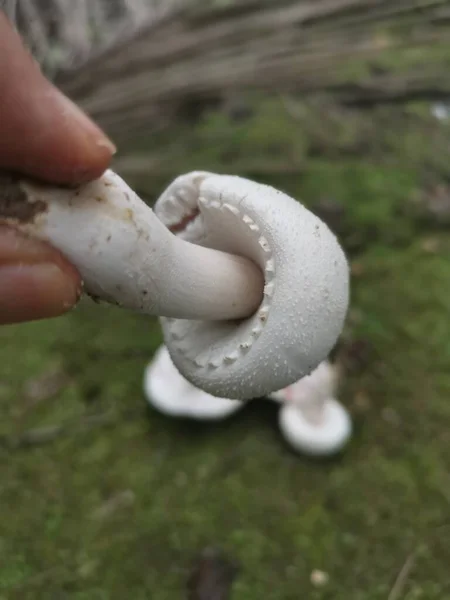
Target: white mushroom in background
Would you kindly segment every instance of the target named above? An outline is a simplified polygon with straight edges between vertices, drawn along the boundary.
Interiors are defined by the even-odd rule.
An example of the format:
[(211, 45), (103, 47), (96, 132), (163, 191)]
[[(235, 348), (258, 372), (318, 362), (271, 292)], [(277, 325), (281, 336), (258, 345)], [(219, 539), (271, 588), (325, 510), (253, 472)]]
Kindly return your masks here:
[[(284, 438), (292, 448), (301, 453), (314, 456), (327, 456), (335, 454), (343, 448), (350, 438), (352, 430), (351, 419), (344, 407), (334, 398), (338, 376), (336, 370), (328, 361), (324, 361), (310, 375), (287, 387), (267, 396), (280, 404), (279, 419), (280, 430)], [(144, 391), (150, 405), (168, 416), (188, 418), (201, 421), (212, 421), (224, 419), (244, 407), (244, 402), (209, 395), (191, 384), (178, 372), (171, 360), (167, 348), (162, 344), (145, 370)]]
[(310, 375), (287, 387), (268, 396), (282, 404), (279, 415), (279, 425), (282, 433), (287, 442), (296, 450), (302, 453), (317, 456), (325, 456), (334, 454), (340, 451), (348, 441), (351, 435), (352, 429), (351, 419), (347, 411), (335, 398), (337, 379), (336, 368), (327, 361), (323, 361)]
[(51, 243), (62, 251), (79, 270), (89, 294), (99, 299), (148, 314), (161, 316), (165, 342), (173, 362), (181, 374), (193, 385), (214, 396), (243, 400), (262, 396), (287, 386), (308, 374), (326, 358), (341, 332), (349, 300), (349, 273), (346, 258), (336, 238), (326, 225), (299, 203), (276, 189), (237, 177), (195, 172), (177, 178), (160, 197), (153, 212), (113, 171), (107, 171), (99, 180), (74, 189), (57, 188), (4, 176), (0, 176), (0, 220)]
[(431, 114), (437, 119), (441, 121), (448, 121), (450, 117), (450, 102), (438, 102), (440, 103), (435, 103), (431, 105)]
[(166, 346), (162, 345), (158, 350), (146, 369), (144, 377), (144, 391), (149, 404), (165, 415), (192, 419), (202, 421), (211, 421), (220, 420), (229, 416), (244, 407), (244, 402), (213, 396), (192, 385), (181, 375), (173, 364)]

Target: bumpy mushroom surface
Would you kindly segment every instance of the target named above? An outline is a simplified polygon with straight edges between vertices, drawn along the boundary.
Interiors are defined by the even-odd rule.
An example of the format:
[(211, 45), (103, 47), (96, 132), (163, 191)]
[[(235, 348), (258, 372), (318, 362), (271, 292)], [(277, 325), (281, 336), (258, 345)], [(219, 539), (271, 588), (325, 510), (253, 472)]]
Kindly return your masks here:
[(167, 348), (163, 345), (158, 350), (146, 369), (144, 377), (144, 391), (149, 404), (161, 412), (172, 417), (179, 417), (202, 421), (214, 421), (224, 419), (244, 407), (243, 401), (216, 397), (206, 393), (188, 382), (178, 371), (171, 361)]
[(341, 331), (349, 301), (349, 277), (347, 260), (335, 236), (325, 224), (298, 202), (271, 187), (237, 177), (195, 172), (176, 178), (155, 204), (155, 214), (179, 237), (194, 244), (246, 257), (259, 266), (264, 275), (264, 295), (260, 305), (253, 315), (245, 319), (214, 322), (203, 320), (161, 319), (166, 344), (176, 368), (194, 385), (214, 395), (228, 398), (245, 399), (262, 396), (293, 383), (311, 372), (329, 353)]

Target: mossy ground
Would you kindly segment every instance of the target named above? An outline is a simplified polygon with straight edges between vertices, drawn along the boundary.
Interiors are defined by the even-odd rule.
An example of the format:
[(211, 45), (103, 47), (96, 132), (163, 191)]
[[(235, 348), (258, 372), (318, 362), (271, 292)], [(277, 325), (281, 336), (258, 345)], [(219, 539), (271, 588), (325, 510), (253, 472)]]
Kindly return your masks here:
[[(449, 133), (421, 115), (421, 107), (356, 114), (315, 113), (303, 107), (295, 118), (284, 114), (279, 103), (270, 102), (239, 124), (222, 114), (211, 115), (170, 152), (174, 173), (199, 168), (243, 173), (268, 181), (304, 200), (332, 223), (350, 254), (353, 269), (352, 306), (338, 354), (347, 370), (339, 396), (352, 413), (356, 432), (342, 456), (322, 463), (297, 456), (285, 446), (278, 432), (276, 406), (256, 401), (224, 424), (202, 425), (170, 420), (146, 408), (141, 389), (143, 367), (162, 340), (157, 321), (87, 302), (62, 319), (2, 328), (0, 335), (0, 433), (4, 442), (0, 450), (0, 599), (16, 600), (73, 598), (77, 600), (130, 599), (173, 600), (186, 597), (185, 583), (193, 557), (206, 545), (219, 545), (241, 564), (233, 590), (233, 600), (296, 600), (300, 598), (340, 600), (444, 600), (450, 597), (450, 302), (450, 243), (445, 219), (429, 209), (438, 186), (446, 185)], [(314, 569), (325, 570), (330, 580), (320, 588), (309, 580)], [(260, 163), (280, 166), (270, 174), (258, 173)], [(160, 182), (140, 180), (140, 187), (152, 191)]]

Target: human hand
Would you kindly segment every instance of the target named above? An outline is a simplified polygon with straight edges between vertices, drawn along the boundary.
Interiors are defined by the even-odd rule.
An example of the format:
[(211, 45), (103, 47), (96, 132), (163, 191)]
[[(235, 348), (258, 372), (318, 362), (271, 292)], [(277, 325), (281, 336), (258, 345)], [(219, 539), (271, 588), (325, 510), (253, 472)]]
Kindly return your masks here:
[[(114, 145), (76, 106), (45, 79), (36, 63), (25, 49), (18, 35), (0, 9), (0, 168), (31, 176), (56, 184), (78, 184), (100, 177), (108, 165), (115, 150)], [(64, 313), (77, 303), (81, 290), (81, 279), (75, 268), (55, 249), (46, 244), (29, 238), (9, 227), (0, 224), (0, 325), (58, 316)]]

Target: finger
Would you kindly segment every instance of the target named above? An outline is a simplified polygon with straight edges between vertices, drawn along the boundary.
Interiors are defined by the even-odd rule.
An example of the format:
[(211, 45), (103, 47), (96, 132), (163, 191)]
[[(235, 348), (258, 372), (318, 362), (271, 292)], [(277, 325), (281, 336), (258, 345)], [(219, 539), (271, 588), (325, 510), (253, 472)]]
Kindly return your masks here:
[(81, 183), (99, 177), (108, 166), (115, 149), (113, 144), (87, 116), (45, 79), (36, 63), (24, 47), (18, 34), (12, 27), (4, 14), (0, 10), (0, 167), (21, 172), (56, 183)]
[(81, 281), (77, 272), (60, 253), (45, 243), (33, 240), (14, 230), (0, 225), (0, 324), (14, 323), (58, 316), (66, 312), (76, 304), (81, 294)]

